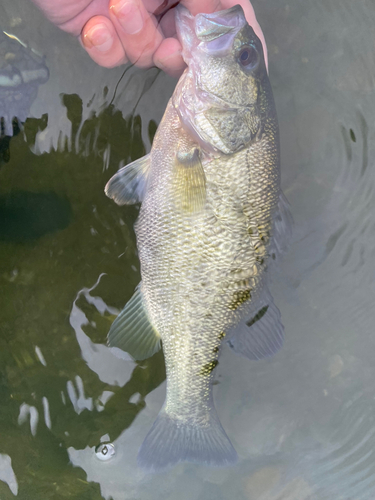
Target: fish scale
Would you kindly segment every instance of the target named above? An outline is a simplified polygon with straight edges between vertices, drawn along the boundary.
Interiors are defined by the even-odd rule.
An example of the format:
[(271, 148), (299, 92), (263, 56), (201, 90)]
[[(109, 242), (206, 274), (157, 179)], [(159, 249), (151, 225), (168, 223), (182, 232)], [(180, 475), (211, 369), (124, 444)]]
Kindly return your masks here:
[[(287, 205), (281, 195), (280, 187), (278, 127), (272, 94), (264, 61), (261, 43), (247, 23), (240, 6), (213, 14), (192, 16), (183, 7), (178, 6), (176, 24), (188, 67), (178, 83), (155, 136), (150, 154), (120, 170), (107, 184), (105, 192), (119, 204), (141, 201), (142, 205), (135, 229), (141, 267), (142, 280), (133, 297), (112, 325), (108, 338), (109, 345), (122, 348), (138, 359), (144, 359), (163, 347), (167, 378), (166, 401), (139, 452), (139, 465), (150, 470), (160, 470), (183, 460), (213, 465), (226, 465), (236, 461), (236, 453), (220, 423), (213, 401), (212, 383), (224, 342), (253, 360), (272, 355), (282, 346), (283, 332), (279, 313), (267, 288), (266, 270), (269, 266), (269, 253), (275, 240), (281, 248), (283, 239), (288, 237)], [(275, 216), (279, 221), (276, 232)]]

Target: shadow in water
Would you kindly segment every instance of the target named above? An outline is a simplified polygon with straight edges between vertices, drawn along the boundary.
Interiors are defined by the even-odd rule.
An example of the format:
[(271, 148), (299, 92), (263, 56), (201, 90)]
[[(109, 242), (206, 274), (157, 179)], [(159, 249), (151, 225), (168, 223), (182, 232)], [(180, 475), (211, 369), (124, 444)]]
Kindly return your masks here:
[(0, 241), (12, 241), (20, 243), (37, 239), (48, 233), (64, 229), (69, 225), (72, 216), (70, 204), (67, 200), (59, 197), (53, 192), (36, 193), (24, 191), (12, 192), (0, 198)]

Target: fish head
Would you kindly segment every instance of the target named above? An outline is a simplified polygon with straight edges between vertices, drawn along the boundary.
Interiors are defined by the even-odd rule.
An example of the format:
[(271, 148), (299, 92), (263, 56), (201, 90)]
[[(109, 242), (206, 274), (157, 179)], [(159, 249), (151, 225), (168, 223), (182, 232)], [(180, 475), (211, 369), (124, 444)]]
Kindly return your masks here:
[(178, 36), (183, 48), (182, 55), (188, 67), (182, 79), (174, 100), (177, 109), (184, 125), (195, 133), (199, 139), (215, 150), (228, 154), (235, 152), (246, 146), (257, 134), (261, 125), (262, 96), (268, 76), (264, 58), (262, 43), (246, 20), (241, 6), (237, 5), (229, 9), (209, 14), (199, 14), (193, 17), (187, 9), (179, 5), (176, 14), (176, 24)]

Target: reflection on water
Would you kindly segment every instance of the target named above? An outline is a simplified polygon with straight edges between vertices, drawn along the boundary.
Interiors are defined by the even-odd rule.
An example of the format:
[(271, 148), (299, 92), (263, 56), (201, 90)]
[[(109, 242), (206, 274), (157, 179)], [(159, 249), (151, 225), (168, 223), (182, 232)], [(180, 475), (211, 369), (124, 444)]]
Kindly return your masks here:
[(12, 136), (14, 131), (14, 119), (23, 122), (28, 117), (31, 105), (37, 95), (39, 85), (47, 82), (49, 75), (49, 71), (42, 56), (29, 47), (13, 34), (0, 30), (0, 136)]
[[(0, 498), (135, 499), (147, 499), (330, 500), (373, 500), (375, 489), (374, 426), (374, 322), (375, 274), (374, 119), (375, 60), (370, 35), (375, 19), (375, 11), (368, 1), (319, 0), (311, 4), (279, 0), (253, 2), (268, 40), (271, 76), (281, 129), (283, 188), (292, 206), (296, 226), (291, 247), (280, 266), (271, 288), (285, 325), (285, 345), (275, 358), (252, 363), (225, 350), (218, 371), (215, 399), (220, 418), (241, 457), (237, 467), (216, 470), (185, 463), (161, 475), (147, 476), (136, 467), (136, 453), (164, 400), (164, 361), (160, 353), (138, 364), (105, 347), (105, 337), (114, 316), (130, 298), (140, 278), (133, 227), (138, 207), (116, 207), (103, 193), (104, 185), (118, 167), (146, 153), (174, 83), (156, 71), (130, 70), (117, 85), (124, 69), (102, 71), (76, 50), (76, 42), (47, 23), (27, 0), (7, 0), (0, 8), (3, 30), (12, 32), (35, 47), (44, 47), (51, 78), (41, 87), (20, 133), (8, 138), (0, 157)], [(94, 453), (99, 443), (113, 443), (116, 453), (110, 461), (100, 461)], [(16, 21), (22, 11), (29, 22)]]

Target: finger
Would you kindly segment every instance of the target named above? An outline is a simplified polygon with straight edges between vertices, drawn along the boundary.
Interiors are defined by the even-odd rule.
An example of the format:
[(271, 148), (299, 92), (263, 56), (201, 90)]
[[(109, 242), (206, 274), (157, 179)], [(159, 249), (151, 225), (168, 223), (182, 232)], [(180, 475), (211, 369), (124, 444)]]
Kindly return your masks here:
[[(227, 7), (222, 7), (220, 0), (202, 0), (198, 2), (195, 0), (182, 0), (181, 3), (189, 10), (191, 14), (195, 16), (199, 13), (210, 13), (225, 9)], [(240, 2), (235, 2), (238, 3)]]
[(186, 65), (182, 58), (181, 52), (182, 48), (178, 40), (174, 38), (167, 38), (161, 43), (159, 47), (156, 51), (154, 55), (153, 61), (155, 65), (170, 75), (176, 78), (180, 76), (186, 67)]
[(98, 12), (98, 0), (67, 0), (64, 2), (59, 2), (56, 0), (32, 0), (42, 11), (47, 18), (53, 23), (68, 32), (74, 34), (79, 34), (83, 24), (81, 18), (81, 24), (75, 23), (75, 19), (80, 18), (82, 12), (88, 12), (89, 15), (85, 18), (86, 20), (94, 14), (88, 10), (95, 3), (95, 14), (102, 13), (105, 11)]
[(100, 65), (109, 68), (124, 64), (128, 61), (124, 49), (111, 20), (104, 16), (94, 16), (87, 22), (83, 28), (80, 40), (83, 46), (93, 60)]
[(171, 9), (163, 15), (160, 20), (159, 25), (163, 34), (165, 38), (176, 37), (175, 13), (175, 9)]
[(138, 66), (143, 67), (150, 67), (153, 63), (153, 56), (156, 50), (162, 42), (163, 37), (157, 27), (156, 19), (150, 14), (146, 10), (141, 0), (112, 0), (110, 8), (110, 17), (115, 27), (120, 40), (126, 52), (127, 57)]
[(148, 12), (154, 14), (155, 16), (161, 14), (159, 13), (164, 12), (169, 9), (168, 8), (168, 4), (171, 3), (176, 3), (177, 0), (143, 0), (143, 3), (145, 7)]

